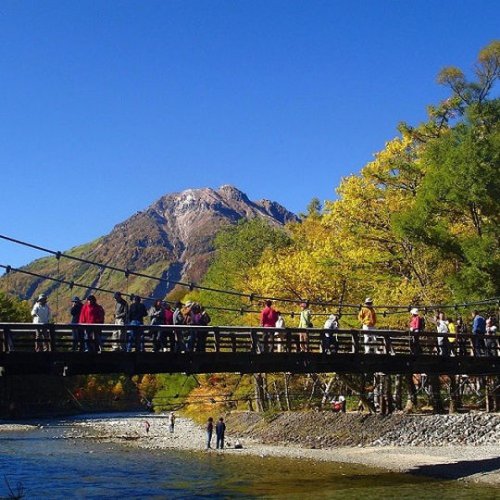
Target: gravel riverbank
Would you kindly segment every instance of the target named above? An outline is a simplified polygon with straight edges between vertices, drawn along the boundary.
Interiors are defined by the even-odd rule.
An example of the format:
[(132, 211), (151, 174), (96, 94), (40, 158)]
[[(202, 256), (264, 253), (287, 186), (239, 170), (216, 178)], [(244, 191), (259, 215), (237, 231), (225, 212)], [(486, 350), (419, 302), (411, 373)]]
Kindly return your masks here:
[[(228, 415), (225, 453), (245, 454), (361, 464), (401, 472), (408, 472), (436, 477), (481, 482), (500, 486), (500, 416), (487, 414), (410, 416), (396, 415), (388, 417), (351, 414), (334, 414), (330, 412), (294, 412), (279, 414), (270, 421), (257, 414), (243, 412)], [(177, 418), (174, 433), (169, 432), (168, 415), (149, 415), (136, 416), (76, 419), (65, 432), (65, 438), (90, 438), (102, 441), (112, 441), (154, 450), (177, 449), (215, 453), (221, 453), (216, 450), (206, 450), (205, 430), (188, 419)], [(362, 427), (365, 433), (359, 443), (353, 442), (352, 435), (357, 435)], [(242, 445), (242, 449), (234, 449), (238, 440)], [(337, 445), (334, 441), (335, 431), (343, 431), (337, 434)]]

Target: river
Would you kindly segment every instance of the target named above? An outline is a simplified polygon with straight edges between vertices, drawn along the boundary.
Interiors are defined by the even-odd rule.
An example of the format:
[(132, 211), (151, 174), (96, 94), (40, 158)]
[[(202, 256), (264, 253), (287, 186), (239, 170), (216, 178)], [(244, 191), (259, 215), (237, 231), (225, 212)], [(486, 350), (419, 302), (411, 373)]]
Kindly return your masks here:
[(291, 459), (180, 451), (149, 451), (89, 440), (64, 438), (64, 434), (72, 422), (64, 421), (44, 422), (43, 428), (20, 432), (0, 432), (0, 498), (10, 498), (12, 493), (22, 493), (22, 498), (35, 499), (86, 498), (90, 499), (119, 498), (133, 499), (138, 498), (164, 499), (205, 498), (215, 499), (224, 498), (340, 498), (345, 499), (398, 498), (481, 499), (500, 498), (500, 489), (492, 487), (471, 485), (463, 482), (439, 480), (405, 474), (392, 473), (359, 465), (317, 462)]

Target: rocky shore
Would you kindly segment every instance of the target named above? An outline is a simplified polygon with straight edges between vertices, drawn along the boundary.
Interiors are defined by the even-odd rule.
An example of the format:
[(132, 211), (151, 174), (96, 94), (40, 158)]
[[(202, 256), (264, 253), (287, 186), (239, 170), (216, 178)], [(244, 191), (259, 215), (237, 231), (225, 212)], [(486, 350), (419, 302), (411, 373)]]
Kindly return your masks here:
[[(500, 414), (473, 413), (465, 415), (421, 415), (417, 416), (395, 415), (390, 416), (346, 414), (327, 412), (287, 412), (271, 416), (265, 416), (249, 412), (237, 412), (227, 415), (227, 436), (225, 453), (234, 453), (363, 464), (367, 466), (444, 478), (475, 481), (500, 486)], [(173, 434), (169, 432), (168, 415), (147, 415), (136, 416), (77, 419), (65, 433), (65, 437), (111, 441), (153, 450), (178, 449), (202, 452), (221, 453), (215, 450), (206, 450), (205, 429), (188, 419), (178, 417)], [(236, 442), (241, 443), (242, 449), (235, 449)]]

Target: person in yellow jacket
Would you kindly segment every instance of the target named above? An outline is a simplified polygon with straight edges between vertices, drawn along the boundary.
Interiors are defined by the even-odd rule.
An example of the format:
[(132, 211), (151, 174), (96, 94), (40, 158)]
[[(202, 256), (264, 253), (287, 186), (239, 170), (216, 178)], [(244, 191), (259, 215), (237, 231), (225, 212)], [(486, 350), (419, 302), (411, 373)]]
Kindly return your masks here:
[[(364, 304), (359, 311), (358, 318), (361, 323), (362, 330), (370, 331), (376, 329), (376, 324), (377, 318), (375, 310), (373, 307), (373, 299), (369, 297), (365, 299)], [(376, 352), (376, 348), (374, 345), (376, 342), (376, 338), (374, 334), (365, 333), (364, 336), (364, 343), (365, 353)]]

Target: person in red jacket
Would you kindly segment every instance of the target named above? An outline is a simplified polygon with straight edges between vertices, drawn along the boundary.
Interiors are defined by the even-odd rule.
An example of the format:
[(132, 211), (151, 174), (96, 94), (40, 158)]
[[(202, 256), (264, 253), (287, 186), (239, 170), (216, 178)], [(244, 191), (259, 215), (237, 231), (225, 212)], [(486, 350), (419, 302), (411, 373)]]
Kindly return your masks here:
[[(260, 326), (267, 328), (275, 328), (278, 317), (278, 313), (272, 306), (272, 300), (267, 300), (263, 309), (260, 314)], [(257, 333), (252, 332), (252, 350), (258, 352), (265, 352), (270, 351), (272, 352), (273, 348), (274, 332), (263, 331), (263, 346), (259, 342)], [(271, 339), (271, 346), (269, 343)]]
[[(89, 295), (80, 312), (80, 324), (88, 325), (97, 324), (104, 324), (105, 318), (105, 313), (103, 308), (98, 304), (94, 295)], [(102, 352), (101, 332), (99, 328), (86, 326), (85, 329), (85, 352)]]

